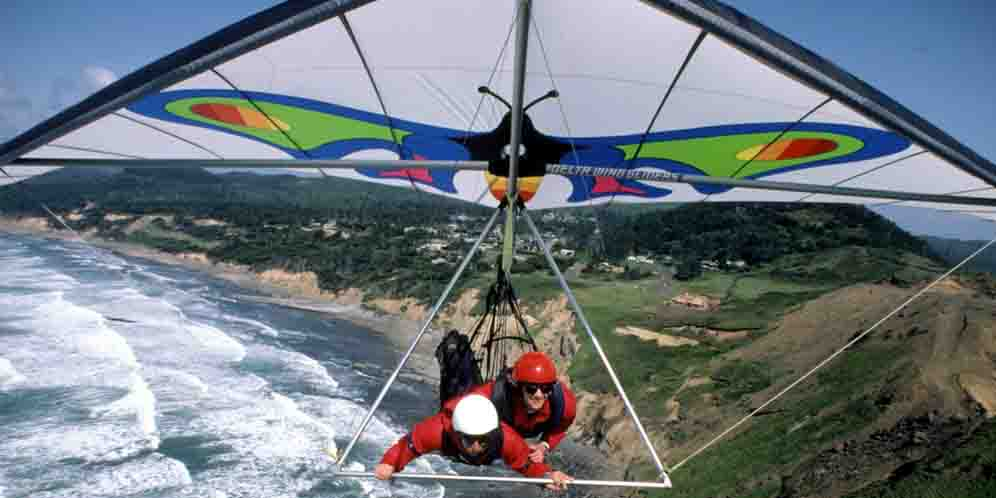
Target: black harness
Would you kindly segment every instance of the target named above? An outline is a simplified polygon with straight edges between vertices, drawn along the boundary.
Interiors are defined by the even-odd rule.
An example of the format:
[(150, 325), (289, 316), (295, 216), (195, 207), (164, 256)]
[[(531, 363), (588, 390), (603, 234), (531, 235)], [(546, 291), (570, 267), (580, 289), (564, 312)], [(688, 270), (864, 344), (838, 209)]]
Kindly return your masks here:
[[(507, 370), (505, 375), (499, 375), (494, 384), (491, 396), (491, 401), (495, 406), (501, 420), (507, 424), (514, 427), (514, 414), (513, 407), (514, 397), (520, 393), (512, 386), (508, 379)], [(563, 419), (564, 409), (564, 395), (562, 385), (555, 381), (553, 390), (548, 399), (551, 406), (551, 411), (549, 419), (539, 424), (529, 431), (524, 431), (515, 428), (523, 438), (533, 438), (548, 433), (558, 427)]]

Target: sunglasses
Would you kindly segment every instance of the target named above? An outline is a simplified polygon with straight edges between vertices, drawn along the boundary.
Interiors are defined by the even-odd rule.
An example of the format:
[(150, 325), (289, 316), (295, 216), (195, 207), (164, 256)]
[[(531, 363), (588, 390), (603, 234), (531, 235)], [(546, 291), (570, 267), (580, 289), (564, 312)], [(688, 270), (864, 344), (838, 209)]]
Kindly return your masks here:
[(554, 388), (554, 383), (540, 384), (529, 383), (525, 383), (521, 385), (523, 389), (528, 395), (532, 395), (539, 391), (543, 392), (544, 395), (549, 396), (552, 392)]
[(464, 448), (471, 448), (475, 442), (479, 445), (482, 450), (486, 450), (489, 445), (489, 438), (488, 434), (480, 435), (472, 435), (460, 434), (460, 441)]

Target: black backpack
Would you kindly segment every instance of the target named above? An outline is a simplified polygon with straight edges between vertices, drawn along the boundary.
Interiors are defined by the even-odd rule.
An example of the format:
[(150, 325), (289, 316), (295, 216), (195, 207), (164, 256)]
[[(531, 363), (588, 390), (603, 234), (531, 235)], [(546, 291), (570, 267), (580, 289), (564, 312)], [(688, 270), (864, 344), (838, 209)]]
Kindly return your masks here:
[(477, 362), (476, 362), (469, 338), (455, 330), (450, 330), (442, 340), (435, 350), (435, 355), (440, 368), (440, 408), (448, 400), (469, 391), (472, 387), (483, 383)]

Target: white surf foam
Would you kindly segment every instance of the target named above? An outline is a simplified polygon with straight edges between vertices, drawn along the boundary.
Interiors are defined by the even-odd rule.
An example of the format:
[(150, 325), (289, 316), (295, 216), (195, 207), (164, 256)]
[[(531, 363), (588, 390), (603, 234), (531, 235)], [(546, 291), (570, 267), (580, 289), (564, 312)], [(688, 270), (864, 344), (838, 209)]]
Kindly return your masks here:
[(160, 454), (154, 453), (134, 461), (130, 461), (104, 470), (99, 470), (89, 476), (87, 480), (71, 490), (81, 496), (138, 496), (147, 493), (190, 485), (192, 481), (189, 471), (182, 462)]
[(166, 381), (177, 382), (190, 387), (197, 391), (201, 394), (205, 394), (209, 391), (209, 387), (197, 376), (181, 370), (166, 369), (162, 369), (158, 372), (164, 377)]
[(77, 350), (88, 356), (104, 358), (117, 361), (122, 364), (132, 368), (139, 368), (138, 361), (128, 343), (123, 337), (112, 329), (106, 326), (106, 323), (98, 313), (93, 332), (86, 334), (80, 334), (74, 338)]
[(222, 319), (226, 321), (249, 325), (252, 331), (261, 334), (272, 337), (277, 337), (280, 335), (278, 331), (267, 325), (259, 321), (250, 319), (227, 314), (222, 315)]
[(88, 463), (114, 462), (156, 449), (159, 445), (159, 439), (142, 433), (137, 426), (130, 424), (123, 425), (110, 421), (97, 420), (73, 425), (57, 424), (51, 421), (28, 430), (21, 431), (18, 438), (7, 441), (6, 447), (11, 453), (34, 464), (52, 464), (67, 459), (78, 459)]
[(151, 271), (146, 270), (138, 272), (141, 275), (155, 280), (160, 282), (171, 283), (176, 283), (179, 281), (173, 278), (162, 275)]
[(0, 357), (0, 387), (8, 386), (25, 380), (24, 376), (19, 373), (14, 367), (10, 361), (4, 358)]
[(202, 345), (211, 353), (217, 354), (225, 357), (228, 361), (239, 362), (245, 357), (246, 351), (242, 344), (230, 337), (220, 330), (212, 326), (200, 323), (187, 319), (184, 328)]
[(4, 286), (43, 290), (66, 290), (71, 289), (79, 285), (79, 281), (68, 275), (47, 269), (40, 268), (36, 269), (32, 268), (17, 268), (16, 267), (0, 271), (0, 281)]
[(128, 394), (112, 403), (91, 410), (91, 416), (96, 417), (107, 415), (113, 415), (134, 414), (137, 425), (145, 435), (152, 435), (157, 431), (155, 418), (156, 410), (156, 399), (145, 380), (136, 372), (131, 372), (130, 377), (130, 385)]

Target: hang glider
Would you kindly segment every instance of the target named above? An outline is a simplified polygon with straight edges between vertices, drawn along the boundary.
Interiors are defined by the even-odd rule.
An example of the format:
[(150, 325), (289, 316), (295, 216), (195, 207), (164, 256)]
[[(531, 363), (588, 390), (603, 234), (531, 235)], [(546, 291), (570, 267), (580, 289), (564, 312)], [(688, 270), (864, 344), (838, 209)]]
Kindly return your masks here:
[[(533, 209), (617, 202), (775, 201), (796, 202), (902, 202), (996, 218), (996, 167), (894, 101), (839, 68), (727, 6), (709, 1), (574, 3), (541, 2), (532, 7), (522, 99), (527, 102), (557, 94), (522, 113), (520, 193)], [(393, 0), (372, 2), (288, 2), (251, 17), (137, 71), (2, 146), (3, 183), (15, 182), (59, 166), (118, 165), (294, 168), (405, 187), (493, 206), (505, 194), (513, 116), (508, 101), (514, 94), (513, 28), (516, 2), (443, 2), (431, 5)]]
[[(469, 0), (428, 3), (399, 0), (290, 1), (243, 20), (143, 68), (0, 146), (0, 185), (14, 183), (59, 167), (117, 166), (144, 167), (280, 168), (393, 185), (498, 208), (466, 257), (338, 461), (343, 463), (444, 300), (502, 211), (507, 212), (504, 262), (509, 265), (515, 215), (521, 211), (618, 391), (659, 472), (659, 482), (614, 484), (669, 488), (666, 471), (564, 278), (525, 210), (613, 203), (698, 202), (801, 202), (898, 203), (957, 211), (996, 220), (996, 166), (874, 88), (734, 9), (712, 0), (649, 0), (642, 2), (552, 2)], [(341, 476), (370, 477), (342, 471)]]

